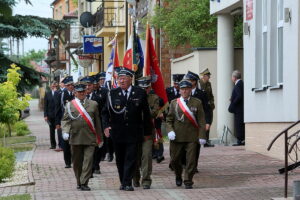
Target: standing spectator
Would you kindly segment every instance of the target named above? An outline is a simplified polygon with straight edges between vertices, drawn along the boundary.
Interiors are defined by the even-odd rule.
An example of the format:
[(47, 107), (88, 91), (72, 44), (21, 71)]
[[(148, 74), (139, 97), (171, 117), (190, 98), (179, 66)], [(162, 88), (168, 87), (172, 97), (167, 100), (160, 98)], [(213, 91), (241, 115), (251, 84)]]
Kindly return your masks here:
[(237, 143), (232, 145), (235, 146), (240, 146), (245, 145), (245, 134), (244, 113), (244, 85), (242, 80), (241, 79), (241, 74), (238, 70), (234, 70), (236, 71), (233, 71), (231, 79), (235, 85), (233, 89), (232, 94), (230, 100), (230, 105), (228, 109), (229, 112), (234, 114), (234, 118), (235, 134), (237, 138)]
[(213, 111), (215, 107), (214, 101), (214, 97), (212, 91), (211, 82), (209, 81), (211, 74), (208, 68), (207, 68), (201, 72), (200, 75), (202, 76), (200, 80), (200, 85), (202, 90), (203, 89), (206, 93), (208, 101), (208, 109), (210, 120), (207, 122), (209, 123), (207, 127), (206, 133), (206, 137), (207, 143), (203, 146), (206, 147), (214, 147), (213, 143), (212, 145), (209, 139), (210, 130), (213, 119)]
[(107, 96), (107, 105), (102, 112), (102, 117), (104, 128), (105, 137), (111, 136), (113, 140), (119, 177), (121, 183), (120, 190), (133, 191), (132, 181), (135, 170), (137, 159), (138, 144), (152, 134), (152, 126), (149, 105), (147, 101), (147, 94), (142, 88), (131, 86), (134, 72), (125, 68), (118, 73), (118, 82), (119, 88), (111, 89)]
[(46, 93), (44, 99), (44, 118), (47, 123), (48, 123), (50, 130), (50, 145), (51, 143), (50, 149), (54, 149), (56, 148), (55, 131), (55, 92), (57, 89), (57, 87), (58, 85), (56, 81), (53, 81), (51, 85), (51, 90)]

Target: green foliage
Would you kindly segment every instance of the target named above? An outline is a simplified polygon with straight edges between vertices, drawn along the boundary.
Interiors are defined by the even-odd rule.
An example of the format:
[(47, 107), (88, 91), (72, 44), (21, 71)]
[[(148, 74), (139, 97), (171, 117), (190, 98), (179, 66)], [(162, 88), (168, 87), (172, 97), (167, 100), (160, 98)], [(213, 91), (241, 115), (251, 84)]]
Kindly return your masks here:
[(28, 125), (23, 121), (17, 121), (13, 126), (13, 131), (16, 132), (17, 137), (18, 136), (24, 136), (29, 134), (30, 132), (28, 128)]
[(0, 200), (30, 200), (32, 199), (30, 195), (31, 194), (23, 194), (21, 195), (13, 195), (4, 197), (0, 197)]
[[(162, 29), (164, 34), (167, 36), (170, 45), (174, 47), (187, 44), (193, 47), (216, 47), (217, 43), (217, 18), (210, 15), (210, 7), (209, 9), (210, 1), (208, 0), (164, 0), (164, 7), (156, 7), (154, 16), (150, 17), (150, 23), (157, 27)], [(242, 38), (242, 35), (236, 33), (234, 37), (238, 37)]]
[(21, 69), (14, 64), (12, 64), (10, 69), (8, 69), (7, 77), (7, 81), (3, 83), (0, 83), (0, 122), (2, 123), (9, 124), (7, 125), (13, 124), (18, 121), (19, 117), (19, 110), (23, 110), (29, 105), (28, 101), (30, 100), (30, 95), (26, 94), (22, 97), (17, 91), (17, 86), (19, 83), (21, 78), (20, 77), (21, 75), (17, 71)]
[(46, 50), (40, 50), (36, 51), (33, 49), (32, 49), (23, 56), (19, 57), (20, 58), (12, 57), (14, 58), (10, 57), (11, 60), (18, 62), (23, 65), (26, 66), (33, 68), (34, 67), (31, 63), (31, 61), (40, 62), (45, 58)]
[(1, 147), (0, 148), (0, 182), (4, 180), (3, 179), (11, 177), (13, 173), (14, 169), (15, 160), (15, 156), (13, 150), (7, 148)]

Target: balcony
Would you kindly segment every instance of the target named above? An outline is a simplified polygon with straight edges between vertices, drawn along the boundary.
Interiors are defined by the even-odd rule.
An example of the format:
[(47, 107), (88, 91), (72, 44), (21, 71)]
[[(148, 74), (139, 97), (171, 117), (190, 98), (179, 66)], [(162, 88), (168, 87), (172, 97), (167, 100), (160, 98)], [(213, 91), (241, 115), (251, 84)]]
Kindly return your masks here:
[(102, 5), (98, 7), (97, 12), (94, 14), (95, 18), (95, 32), (97, 37), (111, 37), (115, 35), (116, 31), (120, 34), (125, 33), (125, 6), (123, 2), (123, 5), (118, 7), (108, 7), (102, 6), (103, 4)]

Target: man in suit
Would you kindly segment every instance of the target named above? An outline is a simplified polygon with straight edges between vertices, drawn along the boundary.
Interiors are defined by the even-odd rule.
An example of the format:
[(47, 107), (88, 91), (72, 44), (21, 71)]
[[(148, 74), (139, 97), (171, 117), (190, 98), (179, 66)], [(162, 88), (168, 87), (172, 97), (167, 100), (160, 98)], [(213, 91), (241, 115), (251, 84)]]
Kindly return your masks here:
[(93, 158), (95, 147), (97, 145), (101, 146), (102, 136), (101, 124), (99, 114), (99, 108), (97, 102), (86, 98), (86, 86), (84, 82), (79, 82), (75, 84), (75, 99), (67, 102), (66, 106), (66, 110), (63, 117), (62, 122), (63, 136), (64, 140), (68, 140), (71, 146), (72, 152), (73, 168), (75, 175), (77, 183), (77, 189), (84, 191), (89, 191), (90, 187), (88, 186), (89, 178), (91, 177), (92, 173)]
[(191, 96), (192, 86), (191, 82), (187, 80), (182, 80), (180, 83), (180, 89), (181, 97), (172, 101), (170, 105), (169, 111), (166, 119), (167, 125), (168, 138), (170, 139), (170, 146), (172, 146), (171, 158), (176, 177), (176, 185), (181, 187), (182, 183), (182, 173), (183, 169), (181, 161), (183, 156), (187, 157), (186, 158), (186, 164), (184, 176), (184, 183), (186, 189), (192, 189), (193, 182), (193, 178), (195, 171), (196, 163), (195, 156), (196, 158), (197, 144), (203, 145), (206, 143), (205, 130), (205, 121), (203, 108), (202, 104), (200, 100), (196, 98)]
[[(66, 88), (61, 94), (58, 98), (58, 100), (56, 104), (56, 129), (61, 132), (61, 122), (63, 115), (63, 114), (65, 111), (65, 107), (66, 103), (72, 101), (74, 98), (73, 89), (74, 91), (73, 78), (72, 76), (68, 76), (63, 79), (63, 82)], [(65, 166), (65, 168), (71, 168), (71, 151), (70, 146), (68, 141), (63, 140), (62, 144), (64, 156)]]
[(107, 106), (103, 109), (102, 116), (105, 136), (107, 137), (111, 136), (113, 140), (119, 177), (121, 183), (120, 190), (133, 191), (132, 180), (136, 166), (138, 145), (140, 143), (145, 139), (152, 134), (152, 126), (149, 105), (147, 101), (147, 94), (143, 89), (131, 85), (134, 72), (124, 68), (118, 74), (118, 83), (119, 87), (111, 90), (107, 96)]
[(55, 92), (57, 89), (58, 84), (57, 83), (56, 81), (53, 81), (51, 85), (51, 90), (46, 93), (44, 99), (44, 118), (47, 123), (48, 123), (50, 130), (50, 145), (51, 143), (50, 149), (54, 149), (56, 148), (55, 131)]
[(231, 78), (235, 85), (233, 89), (232, 94), (230, 100), (230, 104), (229, 109), (228, 107), (229, 112), (234, 114), (234, 121), (235, 131), (237, 139), (237, 143), (232, 146), (238, 146), (245, 145), (245, 134), (244, 113), (244, 85), (242, 80), (241, 79), (241, 74), (238, 70), (234, 70), (236, 71), (233, 71), (232, 76)]
[[(197, 98), (201, 101), (205, 115), (205, 119), (206, 123), (205, 129), (208, 130), (210, 126), (211, 122), (211, 118), (209, 110), (209, 108), (207, 96), (204, 90), (198, 88), (198, 82), (200, 79), (198, 75), (197, 74), (190, 71), (189, 70), (185, 77), (188, 80), (192, 83), (192, 89), (191, 96)], [(197, 169), (199, 157), (200, 155), (200, 144), (197, 145), (196, 158), (196, 165), (195, 172), (198, 173), (198, 169)]]
[(214, 145), (210, 143), (209, 137), (210, 129), (213, 119), (213, 111), (215, 107), (214, 101), (214, 97), (212, 91), (211, 82), (209, 81), (211, 74), (208, 68), (206, 68), (199, 74), (202, 76), (199, 82), (200, 82), (200, 86), (205, 92), (207, 96), (208, 101), (208, 105), (210, 120), (208, 120), (209, 125), (208, 125), (206, 133), (206, 137), (207, 143), (203, 146), (206, 147), (214, 147)]

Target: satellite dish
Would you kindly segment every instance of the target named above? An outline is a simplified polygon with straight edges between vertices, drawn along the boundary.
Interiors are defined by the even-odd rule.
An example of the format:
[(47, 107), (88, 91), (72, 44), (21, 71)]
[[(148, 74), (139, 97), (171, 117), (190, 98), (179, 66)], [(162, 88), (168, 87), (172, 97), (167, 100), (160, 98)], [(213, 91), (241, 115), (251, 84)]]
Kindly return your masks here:
[(80, 23), (83, 27), (88, 28), (92, 26), (94, 21), (93, 15), (89, 12), (83, 12), (80, 17)]
[(94, 2), (96, 0), (85, 0), (88, 2)]

